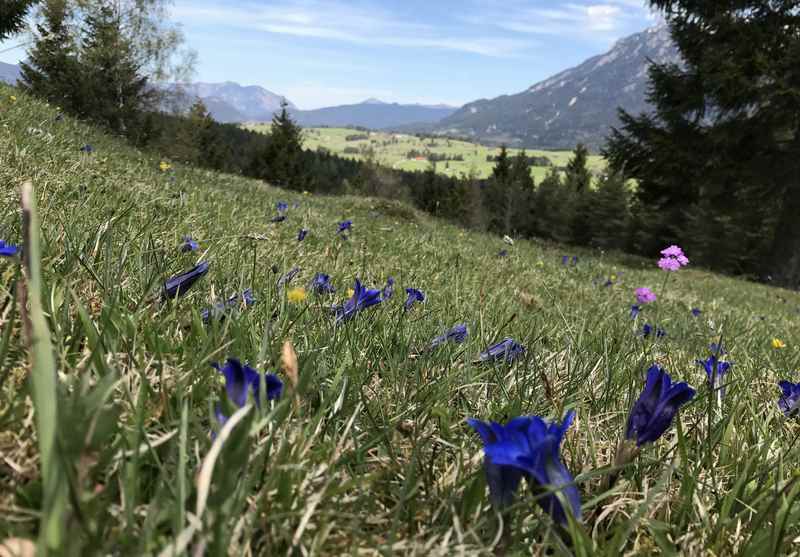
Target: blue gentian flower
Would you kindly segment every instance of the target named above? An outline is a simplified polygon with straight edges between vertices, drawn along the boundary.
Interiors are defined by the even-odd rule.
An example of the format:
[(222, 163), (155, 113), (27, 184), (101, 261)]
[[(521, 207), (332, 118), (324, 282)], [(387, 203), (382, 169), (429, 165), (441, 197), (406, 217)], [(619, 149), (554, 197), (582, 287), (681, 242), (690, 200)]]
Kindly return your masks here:
[(94, 149), (91, 144), (86, 144), (80, 148), (80, 151), (83, 152), (87, 153), (91, 153), (95, 150)]
[(330, 281), (330, 276), (323, 273), (316, 273), (309, 285), (309, 290), (318, 294), (334, 293), (336, 290)]
[(290, 283), (296, 276), (302, 270), (298, 267), (294, 267), (278, 279), (277, 283), (277, 287), (281, 288)]
[(286, 202), (280, 201), (276, 203), (277, 212), (282, 213), (288, 210), (288, 205)]
[(351, 298), (343, 304), (334, 308), (337, 323), (346, 321), (350, 319), (360, 311), (380, 303), (383, 301), (380, 290), (374, 290), (365, 288), (358, 279), (355, 279), (354, 292)]
[(342, 233), (346, 231), (348, 231), (352, 229), (352, 220), (346, 220), (338, 223), (338, 233)]
[(701, 315), (702, 311), (698, 308), (692, 308), (691, 310), (691, 314), (695, 317), (697, 317)]
[(719, 361), (716, 355), (712, 354), (705, 360), (696, 360), (697, 364), (703, 367), (707, 374), (710, 387), (715, 391), (719, 390), (721, 396), (724, 396), (725, 388), (724, 389), (725, 377), (731, 367), (731, 363), (726, 361)]
[(175, 276), (167, 280), (164, 285), (164, 289), (162, 295), (165, 298), (173, 298), (185, 294), (198, 279), (205, 275), (208, 272), (209, 262), (203, 261), (192, 269), (180, 275)]
[(562, 265), (567, 265), (569, 260), (569, 256), (565, 255), (563, 256), (562, 257)]
[[(554, 491), (538, 498), (538, 504), (560, 524), (567, 523), (567, 511), (576, 520), (581, 520), (581, 506), (580, 497), (572, 476), (561, 461), (560, 446), (566, 432), (574, 420), (575, 412), (570, 410), (562, 423), (549, 423), (538, 416), (514, 418), (505, 425), (492, 422), (486, 423), (472, 419), (466, 421), (480, 435), (484, 445), (484, 467), (492, 501), (496, 508), (501, 509), (511, 504), (522, 477), (538, 492)], [(565, 510), (555, 491), (560, 491), (568, 504)]]
[(462, 323), (463, 324), (457, 324), (440, 336), (434, 338), (431, 342), (431, 348), (434, 348), (446, 342), (451, 341), (459, 344), (465, 341), (468, 335), (468, 330), (467, 325)]
[[(251, 392), (258, 408), (261, 404), (260, 389), (260, 376), (259, 372), (247, 365), (242, 365), (238, 359), (229, 358), (223, 368), (216, 363), (210, 364), (225, 376), (226, 392), (228, 399), (241, 409), (247, 402), (249, 392)], [(283, 383), (276, 375), (265, 373), (266, 400), (275, 400), (281, 397), (283, 389)], [(214, 413), (222, 426), (228, 418), (223, 414), (218, 404)]]
[(252, 290), (248, 288), (241, 293), (232, 296), (223, 302), (215, 303), (212, 308), (205, 308), (201, 310), (201, 318), (204, 323), (208, 323), (211, 318), (218, 319), (224, 318), (225, 312), (238, 306), (243, 302), (246, 308), (257, 303), (252, 293)]
[(308, 229), (303, 228), (302, 227), (298, 233), (297, 240), (298, 242), (302, 242), (305, 238), (308, 233)]
[(504, 360), (508, 363), (512, 363), (516, 358), (524, 353), (526, 349), (523, 345), (519, 344), (511, 338), (508, 337), (503, 340), (487, 348), (488, 349), (480, 354), (480, 362), (494, 362), (500, 360)]
[(191, 252), (195, 251), (199, 248), (199, 244), (189, 236), (183, 236), (182, 241), (181, 248), (181, 252)]
[(643, 391), (633, 406), (628, 421), (626, 435), (627, 439), (636, 441), (637, 446), (653, 442), (660, 438), (670, 425), (680, 406), (690, 401), (695, 395), (695, 390), (683, 382), (673, 384), (668, 373), (656, 364), (648, 368), (646, 383)]
[(577, 265), (578, 261), (578, 256), (572, 256), (572, 265)]
[(645, 323), (642, 329), (641, 336), (644, 338), (648, 338), (652, 334), (655, 328), (655, 338), (661, 338), (667, 336), (666, 331), (660, 327), (654, 327), (647, 323)]
[(780, 410), (787, 416), (795, 415), (800, 405), (800, 383), (793, 383), (782, 379), (778, 384), (782, 391), (782, 393), (778, 403)]
[(641, 310), (640, 306), (638, 305), (631, 305), (630, 311), (630, 315), (631, 319), (635, 319), (639, 314)]
[(286, 215), (278, 215), (276, 216), (271, 218), (269, 222), (272, 223), (279, 223), (284, 221), (287, 219)]
[(0, 256), (7, 257), (13, 257), (19, 253), (19, 246), (11, 244), (6, 244), (4, 240), (0, 240)]
[(499, 257), (506, 257), (508, 256), (508, 252), (506, 249), (502, 249), (498, 254)]
[(384, 301), (388, 300), (392, 298), (394, 292), (394, 288), (395, 280), (392, 276), (389, 276), (381, 294), (382, 300)]
[(724, 347), (720, 342), (720, 344), (716, 343), (711, 343), (709, 346), (709, 350), (713, 353), (719, 355), (726, 355), (727, 353), (726, 349)]
[(419, 302), (421, 303), (425, 301), (425, 296), (423, 292), (417, 289), (413, 288), (406, 288), (407, 295), (407, 299), (404, 305), (404, 309), (407, 311), (410, 310), (415, 302)]

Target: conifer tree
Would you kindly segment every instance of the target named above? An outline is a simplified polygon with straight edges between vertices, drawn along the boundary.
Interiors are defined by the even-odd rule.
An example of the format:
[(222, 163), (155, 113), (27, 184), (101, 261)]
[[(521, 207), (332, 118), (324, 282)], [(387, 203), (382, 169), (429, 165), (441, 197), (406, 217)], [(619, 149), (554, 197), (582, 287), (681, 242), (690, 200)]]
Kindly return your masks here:
[(30, 8), (35, 2), (35, 0), (0, 0), (0, 41), (4, 40), (20, 32), (24, 27), (25, 18)]
[(534, 220), (533, 205), (535, 194), (535, 185), (530, 169), (528, 156), (523, 148), (512, 160), (509, 179), (510, 187), (510, 199), (512, 206), (510, 213), (512, 218), (512, 224), (506, 226), (507, 230), (505, 234), (515, 233), (522, 236), (529, 236), (534, 234)]
[[(697, 227), (699, 221), (729, 223), (751, 241), (725, 243), (725, 261), (719, 261), (720, 246), (695, 260), (726, 270), (743, 270), (755, 274), (772, 274), (793, 285), (800, 281), (800, 155), (800, 82), (797, 69), (800, 56), (800, 16), (796, 1), (652, 0), (650, 5), (662, 11), (682, 57), (683, 64), (653, 64), (649, 69), (651, 114), (633, 115), (620, 111), (621, 126), (613, 131), (604, 151), (612, 166), (637, 180), (637, 202), (650, 213), (643, 236), (655, 239), (646, 249), (649, 253), (660, 245), (690, 240), (692, 228), (714, 238), (720, 237), (720, 226)], [(753, 218), (750, 208), (767, 215), (774, 214), (776, 225)], [(747, 261), (745, 269), (732, 268)]]
[(33, 48), (28, 51), (27, 61), (21, 63), (21, 87), (28, 92), (42, 98), (68, 112), (82, 117), (86, 116), (86, 96), (78, 56), (78, 47), (69, 24), (73, 13), (66, 0), (47, 0), (42, 8), (40, 22), (36, 27), (36, 39)]
[(579, 193), (589, 189), (591, 182), (591, 174), (587, 166), (588, 160), (588, 150), (582, 143), (578, 143), (573, 153), (572, 158), (568, 161), (565, 172), (566, 174), (566, 186)]
[(625, 249), (629, 232), (630, 219), (629, 196), (628, 188), (622, 175), (614, 173), (607, 173), (600, 178), (596, 191), (592, 193), (592, 202), (588, 207), (586, 213), (587, 227), (590, 232), (590, 239), (591, 245), (605, 249)]
[(297, 190), (303, 189), (307, 179), (302, 167), (303, 152), (302, 147), (302, 130), (291, 117), (288, 111), (288, 104), (284, 99), (281, 104), (281, 110), (273, 116), (270, 136), (268, 144), (255, 162), (257, 169), (257, 173), (262, 179), (279, 186)]
[(81, 61), (82, 78), (87, 89), (87, 101), (91, 107), (91, 119), (106, 126), (112, 131), (132, 136), (136, 133), (132, 128), (136, 126), (143, 111), (153, 107), (147, 86), (147, 78), (141, 73), (129, 40), (122, 33), (120, 13), (109, 4), (103, 4), (100, 8), (87, 16), (84, 25), (84, 38), (82, 46)]

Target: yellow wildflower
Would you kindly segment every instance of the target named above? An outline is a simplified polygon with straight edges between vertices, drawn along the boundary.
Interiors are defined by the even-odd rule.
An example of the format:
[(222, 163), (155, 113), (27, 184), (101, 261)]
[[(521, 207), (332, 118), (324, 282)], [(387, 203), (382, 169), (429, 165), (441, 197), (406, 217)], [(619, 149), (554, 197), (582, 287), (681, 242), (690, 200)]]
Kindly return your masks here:
[(351, 288), (348, 288), (347, 293), (347, 297), (350, 298), (354, 295), (355, 291)]
[(172, 168), (170, 164), (169, 163), (165, 161), (161, 161), (159, 165), (159, 169), (163, 172), (165, 172), (171, 169)]
[(287, 293), (287, 298), (290, 303), (298, 303), (302, 302), (306, 300), (307, 296), (305, 289), (301, 287), (291, 288)]
[(17, 101), (17, 97), (13, 95), (12, 94), (9, 98), (9, 100), (13, 103), (15, 103)]
[(781, 340), (777, 338), (773, 338), (771, 342), (771, 345), (773, 349), (782, 349), (786, 347), (786, 344)]

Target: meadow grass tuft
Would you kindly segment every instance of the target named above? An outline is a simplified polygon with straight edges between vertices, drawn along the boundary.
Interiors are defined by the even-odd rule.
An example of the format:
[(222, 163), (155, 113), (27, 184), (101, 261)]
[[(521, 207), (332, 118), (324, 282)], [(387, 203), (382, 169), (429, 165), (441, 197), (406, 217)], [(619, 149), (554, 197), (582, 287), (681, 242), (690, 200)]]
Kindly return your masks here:
[[(497, 237), (462, 230), (404, 207), (369, 198), (305, 196), (273, 188), (253, 180), (186, 167), (174, 161), (162, 171), (158, 155), (145, 154), (70, 118), (56, 119), (57, 110), (0, 85), (0, 240), (23, 244), (20, 184), (31, 181), (38, 209), (41, 280), (38, 290), (58, 381), (52, 409), (39, 390), (40, 369), (31, 367), (17, 289), (22, 278), (19, 259), (0, 257), (0, 538), (40, 539), (41, 528), (56, 519), (62, 555), (310, 555), (349, 554), (470, 555), (546, 553), (592, 555), (647, 554), (725, 555), (795, 553), (800, 529), (799, 424), (779, 411), (777, 381), (800, 376), (799, 294), (719, 276), (689, 267), (665, 277), (655, 261), (521, 240), (510, 246)], [(502, 516), (492, 509), (487, 494), (481, 441), (464, 420), (503, 421), (525, 414), (560, 420), (572, 409), (577, 413), (560, 450), (582, 498), (583, 522), (561, 529), (536, 503), (536, 496), (525, 488)], [(698, 391), (663, 437), (621, 468), (613, 464), (629, 412), (654, 362)], [(259, 371), (277, 373), (286, 387), (281, 399), (237, 408), (227, 401), (222, 375), (210, 364), (237, 357)], [(389, 276), (396, 278), (396, 295), (336, 326), (332, 305), (342, 303), (357, 277), (369, 288), (383, 288)], [(709, 357), (709, 344), (722, 342), (732, 363), (723, 398), (709, 388), (705, 370), (694, 361)], [(527, 348), (514, 365), (475, 363), (482, 351), (509, 336)], [(162, 299), (163, 281), (207, 261), (209, 272), (176, 299)], [(62, 514), (48, 513), (53, 461), (68, 490)], [(232, 304), (204, 325), (201, 312), (250, 288), (256, 304)], [(468, 325), (468, 338), (429, 349), (432, 340), (460, 322)], [(650, 287), (659, 298), (631, 319), (635, 288)], [(318, 296), (307, 286), (317, 272), (329, 274), (337, 292)], [(40, 446), (46, 412), (53, 412), (55, 447), (49, 456)], [(307, 294), (290, 300), (279, 279), (296, 266), (301, 270), (290, 282)], [(425, 301), (404, 312), (405, 287), (424, 290)], [(285, 222), (269, 223), (279, 200), (289, 204)], [(644, 322), (665, 330), (665, 337), (639, 335)], [(197, 251), (180, 251), (187, 234), (199, 244)], [(345, 219), (354, 222), (346, 240), (336, 231)], [(222, 428), (214, 417), (218, 403), (229, 418)], [(562, 265), (562, 255), (579, 255), (577, 264)], [(302, 243), (296, 239), (301, 227), (310, 230)]]

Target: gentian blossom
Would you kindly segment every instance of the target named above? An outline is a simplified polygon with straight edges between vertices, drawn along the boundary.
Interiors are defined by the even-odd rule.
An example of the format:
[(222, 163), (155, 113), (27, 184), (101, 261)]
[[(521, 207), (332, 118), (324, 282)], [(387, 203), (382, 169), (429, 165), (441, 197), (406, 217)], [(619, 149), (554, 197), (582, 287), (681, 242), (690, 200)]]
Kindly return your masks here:
[(695, 317), (697, 317), (701, 315), (702, 311), (698, 308), (692, 308), (691, 310), (691, 314)]
[(631, 305), (630, 311), (630, 315), (631, 319), (635, 319), (639, 314), (641, 310), (640, 306), (638, 305)]
[(164, 289), (162, 294), (163, 298), (173, 298), (185, 294), (198, 279), (205, 275), (208, 272), (209, 262), (203, 261), (192, 269), (180, 275), (175, 276), (167, 280), (164, 285)]
[(296, 276), (302, 270), (298, 267), (294, 267), (278, 279), (277, 283), (277, 287), (281, 288), (290, 283)]
[[(562, 423), (550, 423), (537, 416), (515, 418), (504, 425), (472, 419), (466, 421), (480, 436), (484, 445), (484, 468), (492, 502), (496, 508), (501, 509), (511, 504), (523, 476), (537, 494), (539, 505), (560, 524), (567, 523), (567, 512), (576, 520), (581, 520), (581, 506), (580, 497), (573, 478), (561, 460), (560, 446), (566, 432), (574, 420), (575, 412), (570, 410)], [(566, 509), (555, 492), (561, 492), (567, 504)]]
[(303, 228), (302, 227), (298, 233), (297, 238), (297, 242), (302, 242), (305, 238), (308, 233), (308, 229)]
[(716, 391), (719, 390), (721, 396), (724, 396), (724, 391), (725, 375), (730, 371), (731, 363), (726, 361), (719, 361), (716, 355), (712, 354), (705, 360), (696, 359), (696, 363), (704, 368), (711, 388)]
[(643, 338), (648, 338), (655, 330), (655, 338), (661, 338), (667, 336), (666, 331), (660, 327), (654, 327), (647, 323), (646, 322), (643, 326), (641, 334)]
[(690, 401), (695, 395), (695, 390), (683, 382), (673, 384), (669, 374), (656, 364), (648, 368), (646, 383), (643, 391), (633, 406), (627, 424), (626, 439), (635, 440), (638, 447), (647, 443), (651, 443), (660, 438), (670, 425), (680, 406)]
[(635, 290), (635, 293), (637, 300), (640, 304), (644, 304), (653, 302), (657, 300), (655, 293), (646, 287), (642, 287)]
[(4, 240), (0, 240), (0, 256), (7, 257), (13, 257), (19, 253), (19, 246), (11, 244), (6, 244)]
[(276, 208), (279, 213), (282, 213), (288, 210), (288, 205), (286, 202), (280, 201), (276, 203)]
[(352, 220), (346, 220), (338, 223), (338, 233), (343, 233), (352, 229)]
[(382, 300), (385, 301), (391, 299), (394, 293), (394, 287), (395, 279), (391, 276), (389, 276), (381, 294)]
[(662, 258), (658, 260), (658, 265), (662, 270), (671, 271), (676, 271), (689, 263), (689, 261), (684, 254), (681, 248), (675, 245), (673, 245), (661, 251)]
[(199, 248), (199, 244), (189, 236), (183, 236), (182, 241), (181, 248), (181, 252), (191, 252), (195, 251)]
[(569, 256), (565, 255), (563, 256), (562, 257), (562, 265), (567, 265), (569, 260)]
[(330, 281), (330, 276), (327, 274), (317, 272), (309, 284), (309, 290), (317, 294), (325, 294), (334, 293), (336, 290)]
[(240, 294), (233, 295), (225, 301), (216, 303), (210, 308), (205, 308), (201, 310), (201, 318), (204, 323), (208, 323), (212, 317), (215, 319), (223, 319), (227, 311), (238, 306), (243, 302), (246, 308), (257, 303), (250, 289), (246, 289)]
[(571, 263), (572, 261), (572, 265), (577, 265), (578, 261), (578, 256), (574, 255), (572, 257)]
[[(261, 379), (259, 372), (247, 365), (242, 365), (238, 359), (229, 358), (224, 366), (220, 367), (218, 363), (210, 364), (225, 376), (226, 393), (229, 400), (239, 408), (244, 407), (248, 399), (248, 393), (251, 392), (258, 408), (261, 404), (260, 379)], [(266, 400), (275, 400), (281, 397), (283, 389), (283, 383), (276, 375), (265, 373)], [(220, 424), (224, 424), (227, 418), (222, 412), (221, 408), (218, 404), (215, 409), (216, 417)]]
[(500, 257), (506, 257), (508, 256), (508, 252), (505, 248), (498, 253), (499, 258)]
[(86, 153), (92, 153), (94, 150), (93, 146), (89, 144), (86, 144), (80, 148), (80, 151)]
[(417, 289), (413, 288), (406, 288), (407, 295), (407, 299), (404, 305), (404, 309), (407, 311), (411, 309), (415, 302), (419, 302), (421, 303), (425, 301), (425, 296), (423, 292)]
[(365, 288), (356, 278), (353, 291), (353, 295), (342, 305), (334, 307), (334, 311), (336, 315), (336, 323), (345, 322), (355, 316), (358, 312), (380, 303), (383, 301), (380, 290), (374, 290)]
[(711, 343), (709, 346), (709, 350), (713, 353), (719, 355), (724, 355), (728, 353), (722, 344), (715, 343)]
[(512, 363), (517, 357), (522, 355), (526, 350), (524, 346), (518, 343), (511, 338), (507, 337), (501, 341), (489, 347), (483, 352), (479, 356), (481, 362), (494, 362), (500, 360), (504, 360), (508, 363)]
[(467, 325), (462, 323), (454, 326), (443, 334), (434, 338), (431, 342), (431, 348), (435, 348), (444, 343), (451, 341), (459, 344), (465, 341), (468, 335), (468, 330)]
[(793, 383), (782, 379), (778, 384), (782, 391), (781, 397), (778, 401), (778, 405), (780, 409), (787, 417), (789, 416), (796, 415), (798, 408), (800, 405), (800, 383)]

